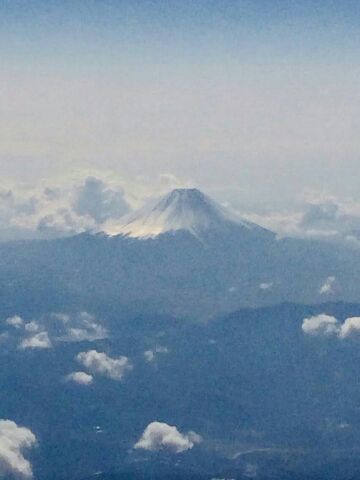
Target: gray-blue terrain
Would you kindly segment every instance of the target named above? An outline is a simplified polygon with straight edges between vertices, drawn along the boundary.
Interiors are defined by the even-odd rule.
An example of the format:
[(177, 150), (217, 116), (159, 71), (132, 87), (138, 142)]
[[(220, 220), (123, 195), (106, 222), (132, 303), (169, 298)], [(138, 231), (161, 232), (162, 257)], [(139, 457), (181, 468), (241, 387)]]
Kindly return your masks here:
[[(11, 242), (0, 245), (0, 404), (1, 418), (9, 418), (31, 429), (38, 439), (38, 447), (28, 453), (37, 480), (163, 480), (173, 478), (178, 480), (245, 479), (356, 479), (360, 474), (360, 386), (358, 368), (360, 357), (359, 341), (356, 332), (345, 338), (340, 329), (303, 331), (304, 319), (326, 314), (342, 325), (346, 319), (360, 317), (360, 250), (320, 241), (282, 238), (260, 227), (223, 216), (222, 210), (196, 190), (181, 190), (172, 193), (152, 209), (170, 214), (172, 226), (188, 218), (201, 221), (155, 235), (135, 236), (131, 225), (149, 227), (148, 217), (135, 216), (126, 221), (127, 233), (112, 236), (88, 233), (56, 240)], [(180, 431), (194, 431), (202, 437), (202, 442), (182, 453), (133, 449), (145, 429), (153, 420), (177, 426)], [(104, 352), (110, 357), (127, 356), (132, 366), (120, 380), (98, 374), (93, 384), (85, 386), (67, 380), (69, 373), (83, 369), (75, 357), (89, 350)], [(24, 346), (22, 329), (5, 322), (14, 315), (41, 323), (41, 330), (48, 333), (51, 344), (44, 348)], [(58, 326), (60, 315), (77, 318), (80, 312), (88, 312), (93, 320), (84, 319), (86, 332), (77, 325), (64, 334)]]

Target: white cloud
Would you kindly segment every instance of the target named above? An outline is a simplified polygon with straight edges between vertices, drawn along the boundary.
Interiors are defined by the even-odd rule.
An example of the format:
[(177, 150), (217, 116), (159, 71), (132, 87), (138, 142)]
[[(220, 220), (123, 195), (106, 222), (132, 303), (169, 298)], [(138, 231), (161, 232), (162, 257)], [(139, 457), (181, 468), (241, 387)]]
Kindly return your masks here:
[(108, 330), (98, 322), (95, 316), (85, 312), (80, 312), (81, 313), (72, 316), (66, 315), (55, 316), (63, 325), (65, 330), (64, 334), (58, 338), (58, 340), (71, 342), (94, 341), (104, 339), (108, 337)]
[(131, 364), (126, 356), (122, 356), (115, 358), (111, 358), (105, 353), (94, 350), (91, 350), (86, 352), (82, 352), (77, 355), (77, 360), (91, 372), (97, 374), (119, 381), (122, 379), (126, 372), (132, 369), (132, 365)]
[(122, 182), (103, 175), (87, 175), (83, 174), (72, 178), (58, 179), (56, 183), (52, 182), (31, 186), (17, 185), (0, 191), (0, 241), (4, 240), (28, 238), (50, 238), (66, 236), (86, 231), (93, 231), (97, 232), (104, 229), (107, 221), (116, 220), (129, 211), (129, 207)]
[[(137, 208), (153, 197), (167, 192), (173, 188), (193, 186), (194, 182), (180, 179), (169, 173), (161, 174), (156, 177), (118, 178), (113, 174), (96, 171), (81, 171), (65, 177), (31, 186), (27, 185), (11, 186), (0, 191), (0, 241), (15, 238), (51, 238), (65, 236), (87, 231), (98, 232), (104, 230), (110, 233), (116, 231), (123, 215), (133, 208)], [(241, 212), (242, 217), (275, 231), (281, 236), (291, 236), (328, 239), (334, 241), (341, 241), (353, 246), (360, 246), (360, 203), (346, 199), (340, 199), (327, 194), (308, 192), (297, 199), (292, 210), (269, 211), (264, 213), (259, 211)]]
[(342, 325), (339, 334), (340, 338), (344, 339), (349, 337), (360, 333), (360, 317), (351, 317), (346, 319)]
[(75, 212), (81, 216), (89, 216), (99, 225), (111, 219), (117, 219), (129, 212), (129, 206), (124, 196), (124, 191), (121, 187), (113, 188), (108, 185), (102, 180), (92, 176), (86, 178), (84, 183), (77, 188), (73, 204)]
[(153, 350), (148, 350), (144, 352), (144, 356), (145, 360), (149, 363), (153, 362), (155, 359), (155, 354)]
[(302, 325), (302, 329), (305, 334), (312, 335), (320, 335), (335, 336), (341, 339), (346, 339), (351, 337), (360, 333), (360, 317), (349, 317), (341, 324), (335, 317), (324, 314), (319, 315), (304, 319)]
[(168, 354), (169, 352), (169, 351), (168, 347), (164, 346), (159, 346), (155, 347), (155, 349), (156, 354), (157, 353), (164, 354)]
[(328, 276), (323, 285), (320, 287), (319, 291), (320, 295), (331, 295), (335, 293), (336, 287), (336, 278), (333, 276)]
[(88, 341), (90, 342), (107, 338), (109, 336), (108, 331), (99, 321), (95, 316), (84, 311), (83, 312), (70, 314), (58, 313), (52, 313), (41, 317), (37, 320), (26, 322), (20, 317), (16, 315), (5, 320), (5, 323), (14, 327), (21, 334), (19, 348), (50, 348), (55, 342), (75, 342)]
[(49, 337), (48, 333), (46, 331), (42, 331), (28, 338), (23, 339), (20, 343), (19, 346), (20, 349), (29, 349), (27, 348), (34, 349), (47, 349), (52, 348), (52, 344)]
[(144, 449), (150, 451), (169, 450), (175, 453), (179, 453), (193, 448), (195, 444), (200, 443), (202, 440), (200, 436), (194, 432), (191, 431), (185, 434), (180, 433), (175, 426), (171, 426), (165, 423), (155, 421), (149, 424), (146, 428), (138, 442), (134, 446), (135, 449)]
[(32, 467), (29, 461), (24, 457), (24, 451), (32, 447), (36, 444), (36, 437), (28, 428), (20, 427), (14, 422), (9, 420), (0, 420), (0, 476), (8, 474), (23, 478), (32, 478), (33, 476)]
[(87, 386), (93, 383), (93, 376), (81, 371), (76, 371), (78, 372), (73, 372), (68, 375), (67, 374), (66, 380), (69, 381), (82, 385)]
[(302, 329), (305, 334), (314, 335), (328, 335), (337, 334), (339, 330), (339, 322), (335, 317), (324, 314), (318, 314), (320, 315), (310, 317), (304, 319), (302, 325)]
[(16, 315), (10, 317), (5, 320), (5, 323), (10, 326), (12, 326), (16, 328), (20, 328), (24, 323), (24, 321), (20, 316)]
[(0, 334), (0, 343), (1, 343), (9, 339), (9, 334), (8, 332), (4, 332)]
[(340, 241), (352, 246), (360, 246), (360, 204), (350, 200), (341, 200), (331, 195), (312, 193), (308, 193), (303, 196), (301, 205), (297, 210), (261, 213), (250, 213), (242, 215), (244, 218), (250, 220), (276, 232), (281, 236), (292, 236), (310, 238), (317, 238), (325, 240)]
[(41, 327), (37, 321), (32, 321), (28, 323), (26, 323), (24, 327), (27, 332), (33, 332), (31, 333), (37, 332), (39, 331)]
[(157, 346), (152, 350), (148, 350), (144, 352), (144, 357), (147, 362), (150, 363), (156, 360), (158, 354), (167, 354), (169, 353), (169, 349), (165, 346)]
[(272, 288), (273, 284), (273, 282), (264, 282), (259, 285), (259, 288), (262, 290), (268, 290)]

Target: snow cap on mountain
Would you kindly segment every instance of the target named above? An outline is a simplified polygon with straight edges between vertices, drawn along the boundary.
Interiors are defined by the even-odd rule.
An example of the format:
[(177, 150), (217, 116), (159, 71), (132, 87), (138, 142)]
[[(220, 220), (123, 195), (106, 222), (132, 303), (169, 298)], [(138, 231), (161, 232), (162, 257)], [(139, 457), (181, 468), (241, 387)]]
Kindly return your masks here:
[(233, 224), (242, 226), (247, 229), (261, 228), (253, 224), (243, 220), (217, 203), (197, 189), (193, 188), (187, 189), (175, 189), (155, 202), (153, 202), (138, 210), (122, 218), (120, 224), (113, 226), (109, 233), (113, 235), (121, 235), (139, 238), (150, 238), (155, 237), (161, 234), (183, 230), (187, 231), (196, 236), (199, 236), (206, 231), (211, 230), (221, 230), (227, 228)]

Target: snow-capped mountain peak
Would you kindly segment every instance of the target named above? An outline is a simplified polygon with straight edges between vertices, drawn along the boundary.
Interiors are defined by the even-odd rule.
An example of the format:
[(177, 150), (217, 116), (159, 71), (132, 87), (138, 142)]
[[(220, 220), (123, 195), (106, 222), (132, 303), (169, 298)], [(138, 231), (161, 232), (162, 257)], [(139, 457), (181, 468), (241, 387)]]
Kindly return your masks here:
[(221, 230), (226, 228), (232, 224), (239, 224), (248, 229), (256, 228), (256, 226), (239, 218), (195, 188), (188, 189), (175, 189), (157, 201), (147, 205), (139, 210), (128, 215), (122, 218), (120, 224), (113, 227), (110, 234), (115, 235), (125, 235), (130, 237), (145, 238), (155, 237), (161, 234), (183, 230), (187, 231), (196, 236), (201, 236), (202, 233), (209, 230)]

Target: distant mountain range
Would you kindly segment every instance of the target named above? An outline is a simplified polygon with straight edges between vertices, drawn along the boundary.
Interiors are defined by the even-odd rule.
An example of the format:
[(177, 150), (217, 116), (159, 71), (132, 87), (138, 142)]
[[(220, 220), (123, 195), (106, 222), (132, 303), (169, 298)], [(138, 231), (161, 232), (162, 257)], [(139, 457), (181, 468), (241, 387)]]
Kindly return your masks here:
[[(358, 448), (360, 437), (358, 362), (360, 322), (360, 252), (328, 243), (278, 237), (272, 232), (242, 220), (195, 189), (174, 191), (159, 201), (123, 219), (111, 235), (87, 233), (64, 239), (11, 242), (0, 245), (0, 415), (32, 430), (40, 445), (27, 453), (37, 480), (164, 480), (256, 479), (261, 480), (351, 480), (359, 473)], [(174, 438), (152, 437), (155, 447), (143, 440), (141, 449), (136, 448), (149, 425), (155, 423), (178, 428), (186, 450), (167, 448)], [(198, 438), (189, 445), (190, 433)]]
[[(34, 335), (26, 326), (21, 329), (1, 321), (0, 334), (9, 334), (0, 343), (0, 415), (32, 430), (38, 440), (38, 447), (26, 453), (33, 466), (35, 480), (197, 480), (257, 478), (263, 480), (355, 480), (360, 472), (359, 451), (360, 433), (358, 365), (359, 349), (359, 330), (345, 339), (323, 333), (308, 336), (302, 329), (304, 319), (323, 314), (332, 315), (342, 323), (348, 317), (360, 317), (360, 306), (337, 303), (309, 307), (292, 304), (256, 309), (245, 309), (204, 324), (180, 321), (157, 315), (120, 316), (107, 303), (99, 307), (102, 313), (96, 320), (108, 328), (109, 336), (100, 340), (57, 341), (53, 326), (55, 320), (53, 316), (34, 317), (49, 333), (53, 348), (17, 348), (19, 336)], [(194, 430), (203, 440), (190, 449), (178, 453), (170, 449), (140, 450), (133, 448), (146, 426), (153, 421), (166, 422), (184, 432)], [(94, 377), (93, 383), (88, 385), (68, 380), (68, 374), (78, 370), (89, 372), (88, 367), (78, 361), (79, 352), (95, 351), (106, 353), (110, 359), (125, 355), (133, 367), (121, 380), (105, 375), (106, 371), (90, 370)], [(145, 356), (150, 350), (154, 357)]]
[(158, 201), (124, 218), (121, 223), (113, 228), (112, 235), (87, 233), (64, 239), (11, 242), (0, 245), (0, 299), (9, 312), (22, 306), (28, 308), (29, 303), (41, 305), (43, 309), (59, 304), (62, 308), (76, 304), (89, 309), (103, 302), (110, 303), (120, 311), (164, 313), (179, 317), (206, 318), (246, 306), (254, 307), (288, 301), (311, 304), (331, 300), (357, 301), (360, 295), (360, 251), (324, 242), (289, 238), (278, 238), (273, 232), (241, 219), (195, 189), (176, 189)]

